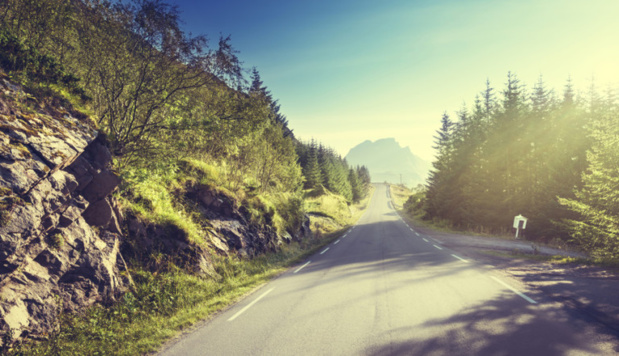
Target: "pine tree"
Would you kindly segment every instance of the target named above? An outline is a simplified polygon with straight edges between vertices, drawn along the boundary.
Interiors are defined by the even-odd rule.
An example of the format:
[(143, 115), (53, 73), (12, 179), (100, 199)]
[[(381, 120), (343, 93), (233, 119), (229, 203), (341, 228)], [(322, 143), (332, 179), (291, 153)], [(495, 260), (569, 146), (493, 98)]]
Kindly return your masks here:
[(448, 194), (445, 193), (448, 188), (447, 180), (449, 181), (451, 173), (451, 159), (453, 144), (452, 136), (454, 125), (447, 113), (444, 113), (441, 119), (441, 127), (437, 132), (437, 136), (435, 136), (435, 146), (433, 146), (437, 151), (437, 156), (427, 182), (427, 191), (426, 196), (427, 214), (431, 217), (436, 217), (445, 218), (447, 214), (445, 213), (451, 203)]
[(364, 190), (363, 185), (359, 178), (357, 170), (353, 169), (354, 168), (349, 168), (348, 180), (350, 184), (352, 193), (352, 202), (359, 202), (364, 196)]
[(320, 186), (323, 182), (321, 170), (318, 159), (318, 148), (314, 140), (312, 140), (308, 151), (307, 160), (306, 164), (303, 168), (303, 173), (306, 180), (305, 183), (305, 189), (314, 189)]
[(592, 136), (596, 140), (586, 156), (589, 166), (582, 177), (583, 185), (581, 189), (577, 191), (575, 199), (561, 199), (561, 203), (579, 215), (579, 219), (566, 220), (572, 238), (596, 256), (608, 258), (619, 258), (619, 128), (616, 124), (614, 117), (605, 116), (595, 121)]
[(357, 168), (357, 172), (359, 179), (363, 186), (366, 191), (369, 187), (371, 183), (371, 178), (370, 173), (367, 167), (365, 166), (358, 166)]

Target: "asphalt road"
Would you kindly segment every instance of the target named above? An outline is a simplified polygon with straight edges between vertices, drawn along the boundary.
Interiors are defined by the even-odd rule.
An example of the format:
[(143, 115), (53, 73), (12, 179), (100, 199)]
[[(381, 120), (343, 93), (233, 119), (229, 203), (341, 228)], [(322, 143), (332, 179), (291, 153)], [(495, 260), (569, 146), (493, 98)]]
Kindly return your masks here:
[(539, 292), (528, 290), (516, 280), (490, 267), (461, 256), (403, 222), (393, 209), (386, 185), (378, 185), (374, 196), (366, 213), (352, 229), (320, 252), (259, 289), (239, 303), (191, 333), (171, 344), (159, 355), (581, 355), (616, 354), (616, 334), (588, 318), (586, 314), (569, 310)]

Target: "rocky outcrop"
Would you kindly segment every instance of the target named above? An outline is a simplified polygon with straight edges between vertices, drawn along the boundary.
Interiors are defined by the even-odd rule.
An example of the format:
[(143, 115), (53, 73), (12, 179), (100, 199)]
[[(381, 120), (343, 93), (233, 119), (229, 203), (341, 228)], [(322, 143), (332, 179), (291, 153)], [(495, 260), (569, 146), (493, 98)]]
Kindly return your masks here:
[[(298, 231), (281, 235), (268, 224), (260, 224), (252, 222), (250, 212), (227, 195), (209, 186), (200, 184), (186, 188), (185, 198), (195, 204), (195, 208), (200, 212), (207, 227), (206, 247), (188, 241), (185, 232), (173, 225), (164, 226), (143, 222), (133, 216), (128, 216), (126, 222), (128, 236), (123, 247), (123, 254), (154, 270), (162, 270), (168, 262), (197, 274), (207, 275), (216, 279), (220, 277), (214, 269), (211, 259), (211, 253), (227, 256), (235, 255), (244, 258), (251, 258), (270, 251), (275, 251), (284, 243), (288, 243), (293, 239), (300, 240), (311, 235), (308, 216), (304, 219)], [(160, 257), (156, 259), (149, 257), (155, 255)]]
[(111, 194), (121, 180), (108, 169), (111, 157), (103, 138), (99, 136), (85, 116), (65, 108), (52, 100), (34, 99), (4, 78), (0, 79), (0, 195), (0, 336), (10, 333), (15, 337), (27, 335), (35, 337), (50, 332), (60, 311), (74, 311), (95, 303), (114, 300), (123, 287), (118, 267), (121, 215)]
[[(252, 223), (251, 215), (247, 208), (239, 205), (232, 199), (206, 185), (198, 185), (189, 190), (188, 198), (198, 202), (198, 207), (203, 216), (208, 220), (212, 228), (209, 240), (210, 244), (221, 253), (226, 254), (233, 252), (242, 257), (253, 257), (263, 253), (277, 250), (282, 243), (289, 243), (294, 237), (298, 240), (311, 234), (309, 227), (309, 219), (306, 218), (299, 231), (293, 232), (294, 236), (287, 232), (281, 235), (271, 226), (269, 221), (265, 224)], [(268, 220), (269, 214), (264, 215)]]

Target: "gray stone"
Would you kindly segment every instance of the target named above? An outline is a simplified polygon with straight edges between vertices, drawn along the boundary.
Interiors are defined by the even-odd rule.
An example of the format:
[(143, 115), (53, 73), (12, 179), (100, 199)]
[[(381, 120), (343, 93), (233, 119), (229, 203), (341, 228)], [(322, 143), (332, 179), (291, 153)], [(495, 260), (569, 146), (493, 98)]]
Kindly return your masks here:
[[(14, 337), (25, 335), (41, 337), (51, 332), (61, 311), (55, 296), (61, 296), (60, 308), (66, 311), (78, 311), (95, 303), (114, 300), (123, 289), (123, 282), (116, 266), (121, 236), (105, 230), (105, 225), (118, 232), (118, 218), (113, 227), (108, 224), (115, 208), (111, 207), (108, 196), (121, 180), (106, 168), (112, 158), (100, 139), (89, 148), (97, 133), (85, 123), (69, 115), (60, 118), (47, 115), (44, 107), (22, 114), (23, 103), (14, 106), (13, 97), (23, 97), (20, 87), (4, 80), (0, 84), (0, 119), (3, 129), (0, 133), (0, 188), (9, 190), (20, 197), (12, 208), (9, 218), (0, 228), (0, 334), (1, 341), (10, 329)], [(79, 191), (88, 186), (91, 196), (98, 205), (90, 209), (91, 218), (102, 225), (101, 238), (84, 219), (83, 214), (89, 207), (89, 203)], [(103, 161), (92, 162), (93, 156)], [(98, 176), (94, 183), (93, 173)]]

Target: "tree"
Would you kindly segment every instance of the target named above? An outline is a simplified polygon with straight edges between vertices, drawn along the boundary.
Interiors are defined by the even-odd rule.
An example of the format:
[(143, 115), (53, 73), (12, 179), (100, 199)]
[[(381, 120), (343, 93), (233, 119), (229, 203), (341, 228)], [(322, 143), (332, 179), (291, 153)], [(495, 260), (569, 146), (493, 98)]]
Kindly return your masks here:
[(352, 202), (359, 202), (364, 196), (364, 191), (362, 183), (359, 178), (357, 171), (351, 167), (349, 169), (348, 180), (350, 184), (351, 188), (352, 196)]
[(80, 58), (78, 70), (93, 98), (94, 108), (100, 124), (110, 139), (113, 153), (125, 161), (132, 161), (138, 154), (143, 155), (157, 144), (152, 140), (158, 131), (168, 127), (166, 120), (168, 108), (177, 104), (187, 92), (201, 87), (218, 85), (223, 81), (237, 80), (240, 75), (240, 63), (231, 46), (229, 37), (220, 37), (218, 49), (210, 51), (203, 36), (190, 37), (181, 30), (177, 8), (158, 0), (133, 0), (126, 3), (111, 4), (103, 2), (95, 2), (82, 6), (82, 20), (79, 24), (79, 46), (74, 56)]
[(561, 199), (560, 203), (579, 215), (577, 219), (566, 219), (565, 223), (568, 227), (572, 238), (588, 251), (597, 256), (608, 258), (619, 258), (619, 128), (616, 124), (615, 117), (605, 116), (595, 121), (592, 128), (593, 145), (587, 154), (588, 168), (582, 177), (583, 185), (577, 192), (574, 199)]
[(316, 144), (314, 140), (312, 140), (309, 146), (309, 149), (307, 153), (306, 163), (303, 167), (303, 174), (305, 178), (305, 189), (314, 189), (323, 183), (323, 179), (320, 167), (318, 160), (318, 149)]

